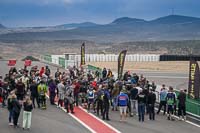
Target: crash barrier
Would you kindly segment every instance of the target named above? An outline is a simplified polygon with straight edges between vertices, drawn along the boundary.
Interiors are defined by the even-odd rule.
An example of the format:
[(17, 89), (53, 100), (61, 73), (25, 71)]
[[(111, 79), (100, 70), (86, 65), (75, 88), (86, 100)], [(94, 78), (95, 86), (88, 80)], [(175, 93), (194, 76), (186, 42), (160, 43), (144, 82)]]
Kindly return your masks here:
[(52, 58), (51, 55), (44, 55), (42, 59), (48, 62), (52, 62)]
[[(147, 54), (127, 54), (125, 60), (127, 62), (150, 62), (167, 61), (188, 61), (191, 59), (193, 59), (197, 61), (200, 61), (200, 55), (165, 55)], [(76, 62), (73, 64), (77, 64), (80, 63), (81, 59), (81, 55), (78, 55), (74, 54), (72, 55), (67, 56), (67, 59), (66, 59), (65, 55), (45, 55), (41, 58), (44, 60), (55, 64), (59, 64), (64, 65), (64, 61), (58, 61), (60, 60), (64, 60), (59, 58), (64, 58), (64, 59)], [(85, 54), (85, 61), (88, 62), (117, 62), (118, 60), (118, 55), (116, 54)]]
[[(118, 55), (116, 54), (86, 54), (85, 57), (85, 61), (88, 62), (117, 62), (118, 60)], [(150, 54), (127, 54), (125, 60), (128, 62), (138, 61), (139, 62), (144, 62), (142, 61), (148, 62), (159, 61), (160, 59), (160, 55)], [(53, 63), (58, 64), (59, 62), (58, 63), (59, 58), (65, 58), (65, 55), (45, 55), (41, 58), (47, 61), (51, 61)], [(76, 62), (80, 62), (81, 60), (81, 55), (69, 55), (67, 60), (74, 60)]]
[(191, 59), (198, 61), (200, 61), (200, 55), (160, 55), (160, 61), (189, 61)]
[(94, 74), (97, 70), (99, 73), (100, 78), (102, 74), (102, 69), (98, 67), (96, 67), (92, 65), (87, 65), (87, 68), (88, 70), (93, 72)]
[[(197, 115), (200, 119), (200, 99), (189, 99), (187, 95), (186, 102), (186, 109), (187, 113)], [(179, 91), (176, 90), (175, 93), (176, 91), (177, 97), (179, 95)], [(178, 104), (178, 101), (177, 102)]]

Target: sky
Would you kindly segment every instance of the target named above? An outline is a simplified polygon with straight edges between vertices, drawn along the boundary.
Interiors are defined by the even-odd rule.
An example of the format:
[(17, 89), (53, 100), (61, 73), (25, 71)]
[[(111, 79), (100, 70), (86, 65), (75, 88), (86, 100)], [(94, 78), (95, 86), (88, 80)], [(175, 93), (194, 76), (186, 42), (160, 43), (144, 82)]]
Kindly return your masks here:
[(200, 0), (0, 0), (0, 23), (8, 27), (24, 27), (47, 26), (51, 26), (69, 23), (94, 22), (100, 24), (105, 24), (111, 22), (117, 18), (124, 17), (140, 18), (142, 19), (151, 20), (159, 17), (166, 16), (171, 14), (175, 14), (189, 16), (200, 17)]

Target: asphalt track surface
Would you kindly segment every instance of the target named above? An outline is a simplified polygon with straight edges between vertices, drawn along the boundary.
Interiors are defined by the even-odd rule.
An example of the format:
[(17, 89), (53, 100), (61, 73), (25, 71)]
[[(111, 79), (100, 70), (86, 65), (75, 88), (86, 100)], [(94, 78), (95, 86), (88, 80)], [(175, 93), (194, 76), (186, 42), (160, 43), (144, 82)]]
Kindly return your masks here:
[[(8, 111), (5, 109), (0, 108), (0, 133), (19, 133), (23, 132), (42, 133), (86, 133), (91, 132), (83, 126), (74, 119), (69, 115), (54, 106), (49, 105), (49, 102), (46, 111), (38, 109), (33, 110), (32, 126), (30, 131), (23, 131), (21, 128), (17, 129), (8, 126)], [(199, 133), (200, 129), (199, 127), (192, 125), (182, 121), (168, 121), (165, 115), (164, 117), (161, 113), (160, 115), (156, 115), (156, 120), (154, 121), (150, 121), (149, 122), (147, 114), (145, 117), (145, 122), (143, 123), (138, 122), (138, 120), (137, 116), (133, 117), (128, 117), (126, 122), (120, 122), (119, 119), (119, 112), (114, 111), (110, 111), (110, 117), (111, 121), (106, 122), (123, 133), (178, 133)], [(1, 75), (3, 75), (8, 72), (8, 68), (5, 61), (0, 61), (0, 71)], [(33, 65), (38, 65), (39, 67), (44, 66), (45, 66), (45, 64), (38, 62), (33, 62)], [(23, 62), (18, 62), (17, 67), (22, 66), (23, 66)], [(56, 67), (54, 67), (50, 66), (52, 72), (56, 70)], [(20, 117), (19, 123), (21, 124), (22, 122), (22, 114)], [(171, 79), (168, 79), (168, 84), (172, 84)], [(102, 131), (102, 133), (109, 133), (106, 131)], [(149, 77), (151, 73), (147, 72), (143, 75), (149, 73)], [(171, 74), (170, 76), (177, 76), (176, 74), (174, 75)], [(162, 74), (165, 76), (166, 72)], [(182, 75), (179, 76), (184, 76), (184, 74)], [(157, 82), (156, 77), (155, 80)], [(182, 81), (178, 82), (181, 83)]]

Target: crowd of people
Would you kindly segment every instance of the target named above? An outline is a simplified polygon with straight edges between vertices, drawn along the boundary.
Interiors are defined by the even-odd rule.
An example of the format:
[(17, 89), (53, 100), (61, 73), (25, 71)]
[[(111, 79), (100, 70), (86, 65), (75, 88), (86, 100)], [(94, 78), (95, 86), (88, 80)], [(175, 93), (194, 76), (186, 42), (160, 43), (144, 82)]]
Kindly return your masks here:
[(47, 109), (46, 96), (49, 95), (50, 103), (51, 105), (55, 105), (59, 108), (65, 108), (68, 113), (76, 113), (73, 108), (76, 106), (81, 106), (87, 109), (88, 113), (95, 113), (104, 120), (110, 120), (110, 111), (119, 111), (120, 116), (119, 121), (126, 121), (127, 116), (134, 117), (138, 117), (139, 122), (144, 122), (146, 113), (148, 116), (148, 120), (155, 120), (155, 111), (156, 101), (159, 100), (159, 104), (157, 114), (159, 114), (162, 107), (164, 116), (167, 110), (167, 118), (170, 120), (174, 120), (173, 114), (175, 115), (177, 106), (178, 104), (178, 114), (180, 121), (182, 115), (184, 120), (186, 120), (186, 104), (185, 106), (186, 98), (186, 91), (182, 89), (177, 97), (172, 87), (166, 88), (163, 83), (161, 90), (157, 96), (156, 93), (157, 87), (154, 81), (150, 82), (142, 75), (138, 76), (136, 73), (132, 73), (128, 71), (124, 73), (123, 77), (120, 79), (115, 78), (111, 70), (104, 68), (102, 72), (86, 70), (81, 68), (72, 67), (62, 72), (59, 69), (53, 74), (48, 66), (39, 69), (36, 65), (29, 70), (26, 68), (18, 70), (14, 67), (10, 69), (8, 74), (6, 74), (4, 78), (0, 76), (0, 89), (1, 87), (0, 95), (2, 98), (2, 108), (7, 106), (9, 113), (9, 125), (14, 125), (14, 127), (18, 127), (18, 119), (23, 106), (23, 120), (22, 129), (30, 129), (31, 123), (32, 110), (35, 108)]

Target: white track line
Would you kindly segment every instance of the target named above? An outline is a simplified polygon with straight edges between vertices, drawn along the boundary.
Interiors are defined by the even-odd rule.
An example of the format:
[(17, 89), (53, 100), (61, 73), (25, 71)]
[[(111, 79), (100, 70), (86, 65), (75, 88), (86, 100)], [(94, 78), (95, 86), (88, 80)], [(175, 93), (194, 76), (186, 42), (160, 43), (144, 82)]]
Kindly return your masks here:
[[(98, 133), (92, 129), (79, 119), (72, 114), (71, 113), (67, 113), (78, 122), (81, 124), (92, 133)], [(61, 109), (66, 113), (67, 112), (66, 109), (65, 110), (62, 106)], [(49, 96), (47, 95), (46, 96), (49, 100)], [(58, 105), (58, 103), (54, 103), (57, 105)]]
[(87, 113), (94, 118), (98, 120), (107, 126), (111, 129), (115, 131), (116, 133), (120, 133), (122, 132), (118, 130), (109, 124), (105, 122), (93, 114), (92, 113), (88, 113), (85, 109), (80, 106), (78, 107)]
[[(83, 122), (75, 116), (73, 114), (69, 113), (68, 114), (78, 122), (81, 124), (90, 131), (92, 132), (90, 133), (98, 133), (95, 131)], [(66, 109), (65, 110), (62, 106), (61, 109), (66, 113), (67, 112)]]
[(148, 75), (150, 76), (145, 76), (145, 77), (158, 78), (162, 78), (175, 79), (188, 79), (188, 77), (174, 76), (154, 76)]
[[(99, 118), (94, 115), (90, 113), (87, 113), (90, 115), (96, 119), (97, 119), (112, 129), (116, 132), (118, 133), (122, 133), (121, 132), (110, 125)], [(73, 117), (76, 117), (71, 114), (70, 115), (70, 116), (71, 116), (76, 120), (90, 131), (93, 133), (97, 133), (93, 130), (92, 132), (92, 129), (85, 124), (77, 118), (77, 119)], [(200, 128), (200, 125), (197, 124), (187, 120), (185, 122), (192, 125)], [(88, 112), (80, 106), (79, 106), (83, 111)], [(177, 116), (173, 116), (177, 119), (179, 118)], [(49, 100), (49, 96), (47, 95), (46, 96)], [(155, 108), (155, 110), (158, 110), (158, 108)], [(163, 112), (162, 109), (161, 112)]]
[[(197, 124), (187, 120), (185, 121), (183, 122), (185, 122), (192, 125), (200, 128), (200, 125)], [(173, 117), (175, 117), (177, 119), (180, 117), (173, 115)], [(158, 110), (158, 108), (155, 108), (155, 110)], [(164, 112), (162, 109), (160, 112)]]

